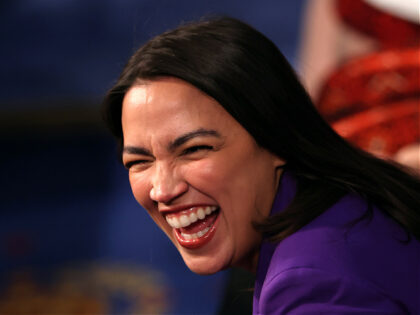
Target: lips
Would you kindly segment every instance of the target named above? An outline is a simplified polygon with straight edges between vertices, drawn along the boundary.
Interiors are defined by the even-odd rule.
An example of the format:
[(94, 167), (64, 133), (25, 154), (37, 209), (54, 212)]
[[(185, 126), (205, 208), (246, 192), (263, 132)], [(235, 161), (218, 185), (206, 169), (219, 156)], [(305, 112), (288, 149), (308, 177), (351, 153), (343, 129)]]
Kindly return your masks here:
[(177, 240), (181, 246), (192, 249), (198, 248), (203, 246), (210, 241), (214, 234), (218, 219), (219, 209), (215, 206), (207, 206), (203, 207), (193, 207), (185, 210), (165, 215), (167, 223), (173, 228)]

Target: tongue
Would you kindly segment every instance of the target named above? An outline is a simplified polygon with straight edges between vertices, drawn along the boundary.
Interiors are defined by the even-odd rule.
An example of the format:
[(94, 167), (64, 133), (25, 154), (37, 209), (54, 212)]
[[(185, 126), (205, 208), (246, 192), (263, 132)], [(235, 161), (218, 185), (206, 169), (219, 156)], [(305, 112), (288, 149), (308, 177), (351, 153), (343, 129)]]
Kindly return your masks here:
[(182, 233), (189, 234), (193, 234), (206, 228), (206, 227), (210, 227), (215, 221), (218, 213), (218, 211), (216, 211), (207, 216), (203, 219), (195, 222), (188, 226), (183, 228), (179, 228), (179, 229)]

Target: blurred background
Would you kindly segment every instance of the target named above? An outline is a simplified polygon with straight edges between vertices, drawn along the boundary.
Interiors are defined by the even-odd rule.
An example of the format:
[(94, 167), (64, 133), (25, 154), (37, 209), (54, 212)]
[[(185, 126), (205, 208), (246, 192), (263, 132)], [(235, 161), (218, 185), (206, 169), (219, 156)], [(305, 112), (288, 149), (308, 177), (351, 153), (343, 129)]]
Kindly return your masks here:
[[(128, 58), (146, 40), (185, 21), (195, 20), (207, 15), (227, 15), (244, 20), (272, 39), (300, 74), (319, 109), (337, 130), (356, 144), (386, 158), (397, 158), (402, 149), (408, 150), (408, 164), (418, 163), (419, 121), (419, 29), (417, 0), (397, 1), (401, 5), (386, 7), (377, 0), (288, 0), (284, 1), (158, 0), (3, 0), (0, 4), (0, 171), (0, 314), (245, 314), (250, 312), (252, 276), (237, 270), (206, 277), (195, 275), (186, 268), (175, 248), (131, 196), (126, 171), (117, 161), (115, 143), (101, 121), (100, 108), (102, 97), (114, 83)], [(408, 9), (400, 3), (410, 3)]]
[[(211, 276), (198, 276), (188, 270), (174, 247), (132, 197), (125, 169), (117, 162), (115, 142), (101, 122), (100, 103), (108, 88), (112, 86), (130, 55), (146, 40), (185, 21), (195, 20), (207, 15), (227, 15), (242, 19), (263, 32), (279, 46), (291, 62), (295, 64), (300, 18), (303, 6), (303, 0), (282, 1), (272, 0), (262, 1), (123, 0), (3, 0), (0, 4), (0, 147), (0, 314), (215, 314), (242, 298), (237, 294), (225, 296), (231, 275), (227, 272)], [(249, 276), (240, 273), (234, 282), (240, 283)], [(246, 295), (249, 310), (251, 292)], [(244, 283), (252, 288), (252, 281)]]

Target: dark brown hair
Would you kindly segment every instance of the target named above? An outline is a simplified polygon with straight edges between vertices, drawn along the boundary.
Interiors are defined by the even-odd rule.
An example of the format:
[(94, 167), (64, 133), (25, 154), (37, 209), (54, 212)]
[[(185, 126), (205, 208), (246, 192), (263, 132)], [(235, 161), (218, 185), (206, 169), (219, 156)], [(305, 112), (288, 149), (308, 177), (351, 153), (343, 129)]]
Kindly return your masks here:
[(418, 239), (420, 239), (420, 179), (414, 175), (402, 170), (401, 167), (377, 158), (352, 146), (334, 132), (326, 122), (321, 118), (288, 62), (274, 44), (261, 33), (244, 23), (233, 18), (220, 18), (184, 25), (153, 38), (131, 57), (114, 87), (109, 92), (104, 101), (105, 119), (121, 145), (123, 140), (121, 125), (121, 115), (122, 101), (126, 92), (138, 79), (153, 80), (163, 76), (175, 77), (188, 82), (215, 99), (254, 137), (258, 144), (287, 161), (287, 166), (297, 177), (297, 192), (293, 201), (286, 210), (258, 224), (257, 228), (274, 240), (281, 240), (293, 233), (322, 213), (348, 192), (354, 192), (376, 205)]

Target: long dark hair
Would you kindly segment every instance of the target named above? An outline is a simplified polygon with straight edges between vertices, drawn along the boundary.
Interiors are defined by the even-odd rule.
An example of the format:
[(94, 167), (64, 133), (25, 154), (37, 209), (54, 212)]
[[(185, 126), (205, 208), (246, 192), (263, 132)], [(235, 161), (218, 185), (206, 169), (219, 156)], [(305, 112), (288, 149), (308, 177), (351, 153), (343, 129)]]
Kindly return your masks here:
[(297, 179), (297, 192), (295, 198), (286, 210), (257, 224), (257, 228), (274, 240), (284, 239), (318, 216), (348, 192), (354, 192), (376, 205), (418, 239), (420, 239), (420, 179), (390, 162), (383, 161), (352, 146), (335, 133), (327, 123), (321, 118), (288, 62), (274, 44), (258, 31), (240, 21), (230, 18), (218, 18), (184, 25), (153, 38), (143, 46), (131, 57), (114, 87), (108, 93), (104, 102), (105, 120), (121, 145), (123, 141), (121, 122), (122, 101), (127, 90), (139, 80), (155, 80), (161, 77), (175, 77), (188, 82), (215, 99), (254, 137), (258, 144), (287, 161), (287, 168), (293, 171)]

